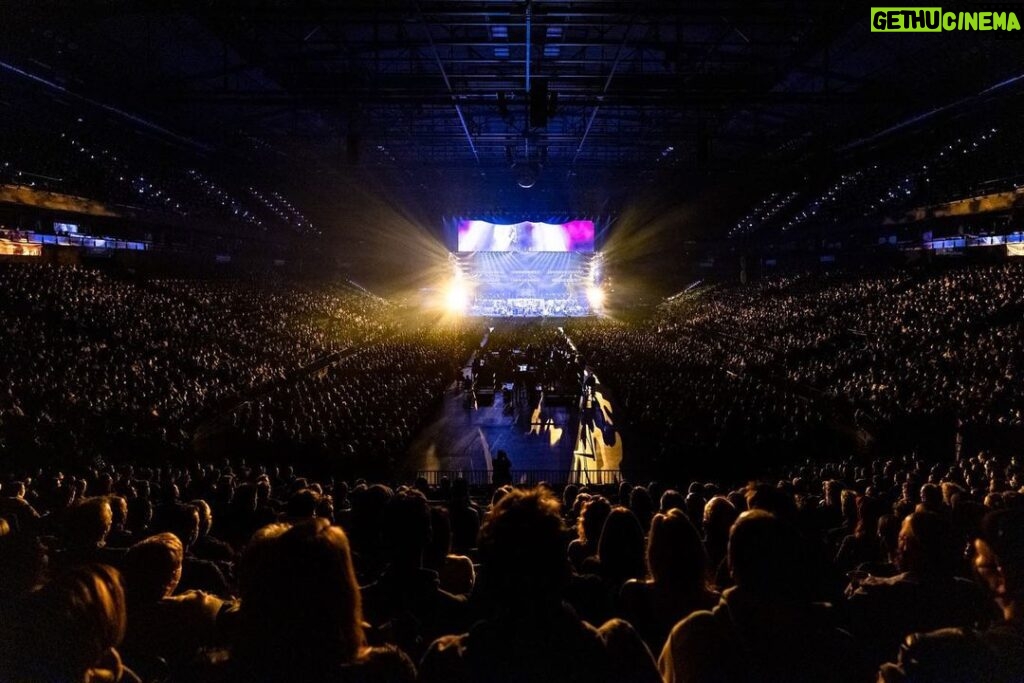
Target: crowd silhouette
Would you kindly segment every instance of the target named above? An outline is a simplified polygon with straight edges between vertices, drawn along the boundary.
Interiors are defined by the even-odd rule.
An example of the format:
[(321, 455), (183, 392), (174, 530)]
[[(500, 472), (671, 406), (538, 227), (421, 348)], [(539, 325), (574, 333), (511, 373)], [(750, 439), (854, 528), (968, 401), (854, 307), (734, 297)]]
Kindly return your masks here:
[(149, 467), (120, 463), (76, 472), (44, 468), (7, 473), (0, 489), (0, 674), (17, 681), (296, 681), (492, 681), (496, 680), (747, 681), (1012, 681), (1024, 676), (1024, 639), (1019, 608), (1024, 557), (1024, 508), (1018, 460), (983, 454), (944, 464), (909, 458), (859, 465), (850, 461), (793, 466), (774, 480), (731, 486), (698, 480), (679, 490), (663, 484), (472, 489), (460, 480), (432, 489), (423, 480), (400, 486), (304, 477), (292, 469), (225, 461)]
[[(144, 280), (69, 266), (0, 264), (0, 343), (5, 390), (0, 402), (0, 681), (69, 681), (1000, 681), (1024, 681), (1024, 467), (1014, 449), (982, 448), (839, 451), (828, 446), (840, 424), (859, 430), (904, 429), (940, 420), (979, 430), (1020, 427), (1022, 267), (1013, 264), (772, 278), (753, 286), (704, 289), (673, 299), (643, 322), (573, 321), (564, 327), (578, 354), (551, 325), (497, 331), (493, 342), (553, 368), (551, 380), (567, 384), (586, 363), (599, 371), (635, 454), (649, 455), (652, 475), (614, 485), (520, 484), (515, 470), (501, 468), (491, 486), (398, 477), (400, 458), (484, 334), (482, 326), (411, 323), (395, 305), (357, 290), (286, 282)], [(199, 440), (216, 432), (229, 453), (208, 455)], [(553, 357), (530, 356), (555, 338), (562, 350)]]

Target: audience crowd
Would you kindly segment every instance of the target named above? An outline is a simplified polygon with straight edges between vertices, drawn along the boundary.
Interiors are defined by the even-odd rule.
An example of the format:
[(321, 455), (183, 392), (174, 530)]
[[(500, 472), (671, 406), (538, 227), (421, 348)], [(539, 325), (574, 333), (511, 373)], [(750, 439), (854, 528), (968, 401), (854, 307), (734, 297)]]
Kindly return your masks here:
[(1024, 681), (1024, 584), (1024, 470), (1018, 460), (981, 453), (949, 464), (909, 458), (869, 462), (804, 463), (778, 472), (778, 479), (733, 486), (711, 481), (647, 485), (468, 488), (464, 480), (399, 485), (303, 477), (289, 466), (250, 465), (243, 461), (150, 466), (125, 463), (72, 470), (40, 468), (11, 471), (0, 477), (0, 678), (15, 681), (873, 681)]
[[(245, 400), (254, 401), (234, 415), (256, 438), (299, 429), (294, 421), (274, 420), (275, 410), (266, 407), (295, 393), (316, 393), (308, 399), (321, 404), (347, 390), (353, 399), (368, 391), (378, 401), (379, 419), (397, 418), (388, 428), (404, 426), (406, 433), (423, 412), (422, 392), (438, 389), (437, 375), (452, 372), (441, 359), (461, 356), (454, 332), (439, 331), (414, 338), (397, 336), (391, 304), (354, 289), (237, 281), (131, 280), (77, 267), (3, 262), (0, 266), (0, 379), (0, 442), (16, 454), (73, 453), (84, 459), (150, 450), (158, 454), (189, 449), (196, 428)], [(314, 364), (362, 349), (346, 363), (360, 367), (360, 377), (343, 390), (347, 366), (328, 367), (326, 378), (308, 379), (285, 389), (279, 388)], [(316, 434), (332, 441), (351, 426), (311, 410), (307, 415)], [(331, 410), (345, 410), (344, 404), (331, 404)], [(352, 406), (352, 410), (369, 410), (369, 406)], [(390, 410), (380, 404), (391, 400)]]
[(748, 286), (699, 288), (668, 301), (654, 318), (642, 324), (586, 321), (568, 323), (566, 329), (585, 359), (609, 379), (637, 439), (661, 458), (671, 460), (678, 453), (759, 453), (768, 462), (783, 450), (811, 454), (839, 430), (872, 432), (884, 428), (925, 437), (941, 433), (953, 445), (952, 428), (1021, 429), (1024, 425), (1024, 263), (1007, 263), (886, 272), (772, 277)]
[[(1022, 681), (1024, 671), (1024, 463), (997, 450), (845, 456), (830, 446), (837, 433), (936, 421), (989, 429), (1021, 427), (1023, 267), (1018, 264), (774, 278), (746, 287), (707, 288), (676, 297), (643, 322), (571, 321), (564, 326), (429, 325), (360, 290), (279, 282), (144, 280), (67, 266), (0, 264), (0, 343), (4, 391), (0, 404), (0, 681), (724, 681)], [(633, 457), (649, 456), (660, 480), (636, 484), (515, 486), (512, 471), (489, 487), (471, 488), (463, 479), (395, 483), (398, 460), (474, 350), (476, 381), (499, 383), (525, 366), (541, 384), (588, 390), (581, 368), (589, 364), (609, 386)], [(205, 457), (204, 442), (220, 438), (230, 457)], [(338, 466), (320, 467), (301, 456), (312, 452)]]

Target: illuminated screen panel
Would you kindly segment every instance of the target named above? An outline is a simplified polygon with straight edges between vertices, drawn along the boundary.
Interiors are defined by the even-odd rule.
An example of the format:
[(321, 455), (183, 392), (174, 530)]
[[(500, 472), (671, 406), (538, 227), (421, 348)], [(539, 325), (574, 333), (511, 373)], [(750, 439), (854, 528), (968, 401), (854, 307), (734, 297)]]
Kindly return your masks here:
[(458, 251), (466, 252), (594, 252), (594, 222), (589, 220), (577, 220), (559, 224), (525, 221), (512, 224), (498, 224), (480, 220), (461, 220), (458, 224)]

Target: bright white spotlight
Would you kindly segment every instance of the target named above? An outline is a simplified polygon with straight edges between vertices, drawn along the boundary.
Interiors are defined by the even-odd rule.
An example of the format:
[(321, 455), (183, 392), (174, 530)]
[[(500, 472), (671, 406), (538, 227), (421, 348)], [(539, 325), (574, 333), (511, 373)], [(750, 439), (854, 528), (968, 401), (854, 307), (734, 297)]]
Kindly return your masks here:
[(587, 288), (587, 299), (592, 309), (600, 309), (603, 307), (605, 300), (605, 291), (600, 286), (592, 285)]
[(468, 308), (470, 295), (469, 289), (464, 281), (459, 277), (450, 282), (446, 292), (445, 300), (447, 311), (460, 314), (465, 312)]

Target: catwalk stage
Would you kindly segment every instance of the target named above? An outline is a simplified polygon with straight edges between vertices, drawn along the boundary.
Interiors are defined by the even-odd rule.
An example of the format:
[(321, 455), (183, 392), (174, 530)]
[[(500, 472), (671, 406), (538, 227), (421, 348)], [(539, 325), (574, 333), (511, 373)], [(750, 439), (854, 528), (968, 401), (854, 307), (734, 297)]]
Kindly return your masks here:
[[(434, 421), (422, 431), (411, 447), (406, 463), (406, 475), (423, 474), (429, 478), (462, 476), (474, 483), (489, 483), (493, 457), (503, 449), (512, 461), (512, 475), (514, 483), (530, 483), (542, 480), (551, 482), (606, 483), (618, 481), (624, 443), (614, 424), (614, 406), (598, 378), (591, 397), (581, 387), (567, 400), (549, 400), (542, 391), (533, 401), (523, 401), (523, 394), (506, 387), (494, 392), (493, 403), (488, 395), (476, 395), (458, 382), (453, 382)], [(476, 351), (463, 369), (464, 376), (471, 374)]]

